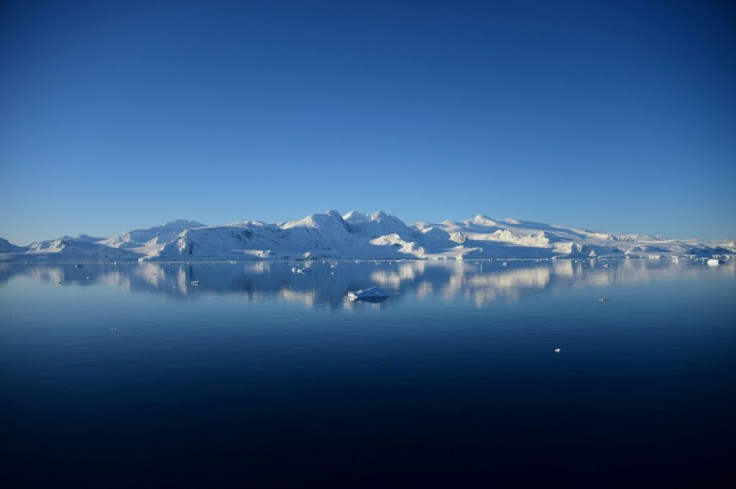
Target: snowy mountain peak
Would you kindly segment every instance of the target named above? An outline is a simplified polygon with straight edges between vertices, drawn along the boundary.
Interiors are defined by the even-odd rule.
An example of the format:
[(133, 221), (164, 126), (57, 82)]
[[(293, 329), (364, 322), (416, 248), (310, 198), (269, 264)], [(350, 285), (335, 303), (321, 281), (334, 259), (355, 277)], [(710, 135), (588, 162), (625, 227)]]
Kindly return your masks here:
[(395, 216), (388, 214), (383, 211), (379, 210), (370, 215), (370, 220), (381, 224), (385, 226), (391, 226), (397, 228), (407, 228), (404, 222)]
[(90, 236), (86, 234), (80, 234), (77, 239), (84, 241), (91, 242), (96, 242), (101, 240), (105, 238), (100, 237), (96, 237)]
[(204, 224), (194, 221), (180, 219), (146, 229), (137, 229), (123, 234), (99, 241), (100, 244), (113, 248), (139, 248), (161, 246), (176, 238), (180, 233), (188, 229), (204, 227)]
[(342, 216), (345, 221), (353, 224), (357, 224), (369, 220), (369, 216), (363, 213), (358, 212), (353, 210)]
[(181, 219), (177, 219), (160, 225), (153, 228), (149, 228), (152, 230), (158, 228), (164, 228), (169, 229), (176, 228), (182, 230), (197, 227), (202, 227), (206, 225), (199, 222)]
[(658, 258), (665, 255), (730, 258), (734, 251), (734, 243), (709, 244), (693, 240), (677, 240), (638, 235), (610, 234), (507, 218), (500, 223), (481, 214), (467, 221), (444, 221), (440, 224), (420, 223), (408, 226), (398, 218), (379, 210), (369, 215), (354, 211), (341, 215), (338, 211), (329, 210), (321, 214), (311, 214), (301, 219), (275, 224), (249, 221), (217, 226), (206, 226), (194, 221), (178, 220), (148, 229), (139, 229), (108, 238), (96, 238), (85, 235), (75, 238), (68, 237), (34, 243), (28, 247), (18, 247), (0, 238), (0, 260), (39, 261), (168, 261), (362, 259), (542, 259), (559, 258), (634, 257)]
[(328, 211), (323, 214), (312, 214), (302, 219), (294, 221), (288, 221), (279, 226), (283, 229), (288, 229), (307, 226), (312, 228), (329, 227), (339, 226), (340, 227), (344, 227), (343, 217), (336, 211)]
[(475, 224), (488, 227), (496, 227), (500, 225), (495, 221), (482, 214), (478, 214), (473, 218), (472, 222)]

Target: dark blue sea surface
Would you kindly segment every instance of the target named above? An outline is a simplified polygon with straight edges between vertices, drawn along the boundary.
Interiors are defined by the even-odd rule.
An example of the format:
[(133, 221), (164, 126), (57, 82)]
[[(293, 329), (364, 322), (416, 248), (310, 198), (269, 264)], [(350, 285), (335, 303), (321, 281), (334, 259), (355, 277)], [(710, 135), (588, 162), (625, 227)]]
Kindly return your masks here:
[[(736, 482), (736, 277), (733, 262), (710, 268), (701, 262), (632, 259), (523, 262), (403, 262), (92, 265), (0, 265), (0, 461), (3, 487), (732, 487)], [(346, 292), (373, 286), (385, 287), (393, 295), (381, 302), (349, 302)]]

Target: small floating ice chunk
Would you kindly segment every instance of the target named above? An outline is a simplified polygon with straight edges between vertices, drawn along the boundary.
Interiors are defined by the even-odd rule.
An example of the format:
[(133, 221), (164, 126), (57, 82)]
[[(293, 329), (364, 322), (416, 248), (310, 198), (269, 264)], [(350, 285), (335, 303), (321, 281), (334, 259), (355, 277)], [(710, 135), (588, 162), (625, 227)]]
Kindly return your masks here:
[(373, 287), (371, 288), (358, 290), (356, 291), (349, 291), (347, 294), (347, 298), (351, 301), (361, 300), (368, 301), (373, 301), (375, 302), (383, 300), (389, 297), (391, 295), (386, 291), (379, 287)]
[(719, 264), (719, 260), (714, 258), (710, 258), (712, 259), (708, 259), (706, 263), (709, 266), (718, 266)]
[(198, 280), (194, 280), (190, 282), (190, 285), (194, 286), (198, 286), (200, 285), (200, 281)]
[(559, 354), (561, 352), (561, 348), (556, 348), (554, 351), (554, 352)]

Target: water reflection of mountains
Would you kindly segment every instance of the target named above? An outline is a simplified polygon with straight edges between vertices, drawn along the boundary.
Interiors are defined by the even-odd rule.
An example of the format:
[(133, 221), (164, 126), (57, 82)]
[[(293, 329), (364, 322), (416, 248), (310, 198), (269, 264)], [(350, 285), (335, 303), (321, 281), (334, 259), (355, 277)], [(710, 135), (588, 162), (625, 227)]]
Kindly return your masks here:
[[(40, 266), (4, 264), (0, 268), (0, 282), (6, 282), (19, 275), (66, 286), (112, 285), (128, 291), (154, 293), (181, 299), (190, 299), (209, 294), (237, 295), (251, 301), (271, 297), (312, 306), (320, 304), (329, 307), (346, 307), (345, 295), (348, 291), (380, 286), (392, 292), (392, 299), (379, 303), (380, 308), (400, 300), (410, 294), (422, 300), (463, 297), (479, 305), (498, 299), (515, 299), (525, 294), (540, 293), (562, 287), (581, 286), (604, 286), (620, 283), (649, 280), (663, 274), (701, 273), (706, 267), (701, 263), (673, 263), (668, 260), (624, 259), (620, 260), (563, 260), (532, 262), (519, 261), (451, 262), (418, 261), (398, 262), (302, 262), (298, 264), (281, 262), (198, 264), (182, 264), (66, 265)], [(734, 274), (734, 263), (718, 266), (718, 273)]]

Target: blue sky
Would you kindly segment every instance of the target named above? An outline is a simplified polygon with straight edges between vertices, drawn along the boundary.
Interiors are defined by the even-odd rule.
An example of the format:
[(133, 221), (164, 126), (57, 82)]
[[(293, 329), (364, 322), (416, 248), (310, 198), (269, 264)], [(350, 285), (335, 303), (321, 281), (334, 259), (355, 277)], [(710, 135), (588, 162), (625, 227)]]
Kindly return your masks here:
[(249, 219), (280, 221), (330, 209), (372, 211), (380, 208), (409, 222), (470, 218), (479, 212), (495, 218), (511, 217), (619, 232), (638, 232), (710, 239), (736, 237), (736, 9), (727, 2), (462, 2), (306, 2), (73, 2), (9, 2), (0, 5), (0, 236), (18, 244), (70, 234), (111, 235), (180, 218), (216, 224)]

